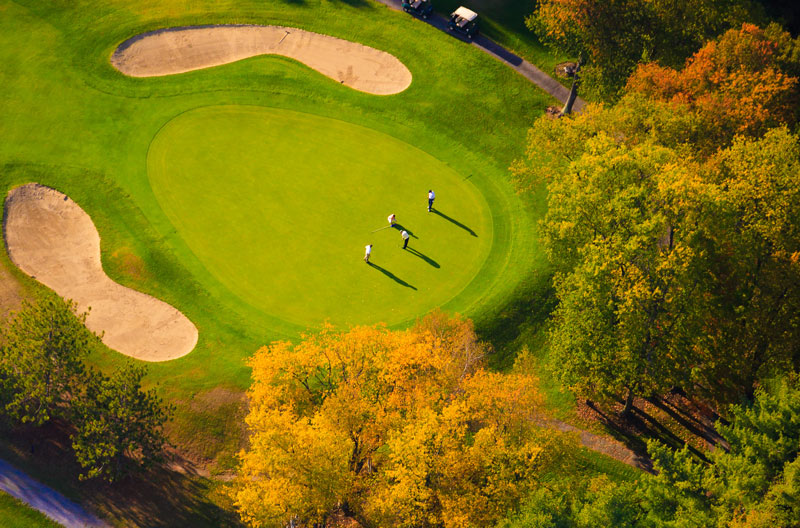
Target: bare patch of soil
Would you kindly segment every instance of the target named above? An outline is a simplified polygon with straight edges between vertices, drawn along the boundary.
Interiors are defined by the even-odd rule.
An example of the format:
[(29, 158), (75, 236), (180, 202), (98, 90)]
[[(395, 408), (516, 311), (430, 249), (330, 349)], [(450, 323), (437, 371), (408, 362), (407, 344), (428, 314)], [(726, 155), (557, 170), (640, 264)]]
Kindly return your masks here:
[(134, 279), (139, 281), (148, 279), (150, 276), (145, 267), (144, 262), (141, 258), (131, 252), (130, 248), (120, 248), (110, 255), (111, 265), (126, 275)]
[(0, 264), (0, 319), (5, 318), (10, 312), (18, 310), (21, 306), (22, 301), (25, 297), (21, 286), (15, 277), (4, 267)]
[[(219, 480), (229, 480), (232, 476), (232, 469), (237, 461), (233, 458), (246, 444), (247, 439), (245, 419), (247, 411), (247, 401), (245, 393), (221, 387), (217, 387), (207, 391), (198, 393), (190, 399), (178, 402), (182, 415), (180, 419), (168, 425), (166, 432), (173, 442), (181, 446), (181, 457), (186, 462), (187, 470)], [(191, 428), (183, 429), (181, 423), (192, 423)], [(200, 428), (204, 434), (198, 435), (193, 432)], [(180, 465), (176, 465), (175, 470), (181, 470)]]

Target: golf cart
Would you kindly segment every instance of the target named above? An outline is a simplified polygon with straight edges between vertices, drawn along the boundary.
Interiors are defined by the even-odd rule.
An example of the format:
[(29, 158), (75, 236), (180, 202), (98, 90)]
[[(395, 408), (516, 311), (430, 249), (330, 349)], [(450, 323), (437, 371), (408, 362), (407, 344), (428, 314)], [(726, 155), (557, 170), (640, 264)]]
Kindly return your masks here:
[(448, 30), (462, 34), (468, 38), (471, 39), (478, 34), (477, 14), (468, 8), (461, 6), (456, 9), (451, 15), (448, 24)]
[(433, 6), (430, 0), (402, 0), (402, 7), (405, 12), (417, 15), (424, 19), (428, 18), (432, 12)]

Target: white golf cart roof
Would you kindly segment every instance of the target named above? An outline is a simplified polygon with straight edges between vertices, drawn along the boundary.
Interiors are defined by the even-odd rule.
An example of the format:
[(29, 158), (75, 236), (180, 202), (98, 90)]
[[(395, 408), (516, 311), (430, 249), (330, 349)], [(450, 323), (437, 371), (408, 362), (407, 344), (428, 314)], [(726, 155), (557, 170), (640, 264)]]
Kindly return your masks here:
[(461, 6), (456, 9), (453, 13), (453, 15), (464, 19), (468, 22), (472, 22), (474, 20), (478, 17), (477, 13), (465, 7)]

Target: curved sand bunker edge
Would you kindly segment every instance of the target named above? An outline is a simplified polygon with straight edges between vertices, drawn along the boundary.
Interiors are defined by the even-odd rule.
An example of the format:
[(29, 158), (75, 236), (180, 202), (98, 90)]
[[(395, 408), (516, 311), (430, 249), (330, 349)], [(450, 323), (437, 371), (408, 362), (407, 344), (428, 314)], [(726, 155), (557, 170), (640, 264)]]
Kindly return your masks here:
[(101, 263), (99, 234), (88, 214), (66, 195), (52, 188), (35, 183), (29, 183), (11, 189), (5, 199), (3, 214), (3, 235), (7, 253), (11, 261), (22, 271), (64, 298), (71, 299), (77, 303), (78, 313), (90, 311), (85, 324), (93, 332), (100, 335), (104, 344), (115, 351), (139, 360), (155, 362), (176, 359), (190, 353), (198, 343), (198, 331), (194, 324), (174, 307), (152, 296), (118, 284), (105, 274)]
[(163, 28), (135, 35), (119, 44), (110, 57), (111, 65), (125, 75), (133, 77), (149, 77), (171, 75), (218, 66), (261, 55), (281, 55), (298, 61), (326, 76), (356, 90), (375, 95), (392, 95), (404, 91), (412, 83), (412, 74), (401, 61), (389, 53), (358, 43), (331, 36), (296, 28), (272, 25), (233, 24), (229, 25), (204, 25)]

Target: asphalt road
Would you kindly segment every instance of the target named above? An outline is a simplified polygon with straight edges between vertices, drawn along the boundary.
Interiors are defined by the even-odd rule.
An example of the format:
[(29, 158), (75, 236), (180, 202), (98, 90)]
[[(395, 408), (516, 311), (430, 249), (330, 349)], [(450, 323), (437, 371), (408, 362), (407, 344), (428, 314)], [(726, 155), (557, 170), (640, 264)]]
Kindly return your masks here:
[(79, 505), (68, 499), (58, 492), (36, 481), (5, 461), (0, 460), (0, 489), (41, 512), (54, 521), (68, 528), (105, 528), (109, 525), (87, 511)]
[[(472, 40), (451, 33), (453, 37), (475, 46), (519, 73), (546, 92), (559, 100), (562, 104), (566, 102), (569, 95), (569, 89), (565, 87), (559, 82), (535, 66), (479, 33), (477, 37)], [(447, 25), (448, 19), (434, 12), (427, 20), (415, 17), (444, 32), (448, 32)], [(395, 10), (402, 10), (401, 0), (375, 0)], [(581, 111), (585, 105), (585, 101), (578, 97), (573, 106), (573, 111)]]

